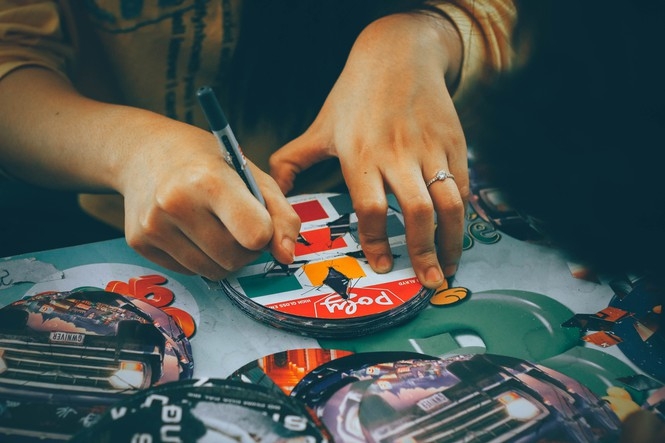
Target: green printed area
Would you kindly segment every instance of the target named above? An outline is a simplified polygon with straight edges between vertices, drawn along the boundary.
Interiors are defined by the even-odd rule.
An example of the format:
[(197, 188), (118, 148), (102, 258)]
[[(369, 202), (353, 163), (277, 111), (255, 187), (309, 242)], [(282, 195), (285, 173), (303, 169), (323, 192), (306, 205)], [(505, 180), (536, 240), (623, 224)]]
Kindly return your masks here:
[[(372, 335), (342, 340), (319, 340), (320, 347), (331, 349), (342, 349), (355, 352), (398, 351), (414, 351), (436, 356), (485, 352), (518, 358), (536, 363), (545, 362), (555, 369), (576, 379), (587, 386), (598, 395), (604, 395), (606, 387), (612, 384), (619, 385), (615, 378), (630, 375), (633, 371), (613, 356), (597, 351), (581, 348), (580, 330), (576, 328), (565, 328), (560, 325), (574, 315), (572, 311), (552, 298), (537, 293), (515, 290), (495, 290), (474, 293), (463, 303), (445, 307), (429, 307), (408, 323)], [(484, 346), (463, 347), (455, 338), (462, 334), (467, 334), (477, 337)]]
[[(386, 232), (388, 237), (393, 237), (400, 236), (405, 234), (405, 229), (403, 224), (401, 220), (394, 214), (392, 214), (387, 217), (386, 222)], [(358, 235), (357, 223), (350, 223), (350, 233), (351, 235), (357, 243), (360, 243)]]
[(262, 275), (251, 275), (253, 276), (239, 277), (238, 281), (242, 289), (249, 298), (253, 298), (280, 293), (303, 289), (302, 286), (298, 280), (294, 275), (273, 277), (269, 277)]
[(261, 254), (257, 259), (252, 262), (251, 262), (249, 266), (259, 264), (269, 263), (275, 261), (274, 257), (268, 252), (263, 251)]
[(340, 194), (331, 197), (328, 199), (330, 203), (340, 215), (349, 214), (354, 213), (352, 202), (348, 194)]
[(537, 361), (557, 355), (579, 344), (579, 330), (575, 328), (561, 328), (561, 323), (573, 316), (573, 312), (551, 298), (537, 293), (513, 290), (498, 290), (475, 293), (463, 303), (449, 307), (430, 307), (421, 313), (412, 321), (378, 334), (345, 341), (328, 341), (321, 344), (325, 348), (340, 348), (358, 352), (365, 352), (383, 350), (414, 350), (414, 345), (420, 347), (424, 353), (435, 355), (442, 355), (457, 350), (460, 346), (448, 337), (461, 332), (474, 334), (482, 340), (489, 353), (512, 356), (532, 361)]
[[(619, 386), (624, 387), (617, 379), (623, 377), (628, 377), (635, 374), (634, 370), (622, 361), (607, 353), (597, 349), (577, 346), (561, 354), (539, 362), (543, 365), (566, 375), (580, 382), (597, 395), (602, 396), (607, 395), (607, 389), (611, 386)], [(647, 399), (645, 393), (624, 386), (630, 394), (632, 399), (640, 404)]]

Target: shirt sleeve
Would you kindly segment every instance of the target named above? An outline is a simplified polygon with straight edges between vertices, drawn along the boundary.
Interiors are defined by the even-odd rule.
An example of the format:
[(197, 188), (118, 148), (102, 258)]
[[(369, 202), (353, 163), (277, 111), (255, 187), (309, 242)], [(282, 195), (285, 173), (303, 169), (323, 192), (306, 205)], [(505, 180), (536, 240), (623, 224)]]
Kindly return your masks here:
[(433, 2), (455, 25), (462, 39), (463, 49), (463, 57), (461, 74), (459, 83), (453, 97), (456, 101), (460, 101), (477, 80), (492, 73), (504, 71), (510, 69), (513, 63), (514, 53), (511, 40), (514, 27), (517, 17), (516, 7), (513, 0), (457, 0), (446, 2)]
[(39, 66), (50, 69), (65, 76), (68, 62), (72, 61), (73, 49), (65, 42), (60, 11), (57, 3), (52, 1), (32, 1), (0, 0), (0, 80), (15, 69), (25, 66)]

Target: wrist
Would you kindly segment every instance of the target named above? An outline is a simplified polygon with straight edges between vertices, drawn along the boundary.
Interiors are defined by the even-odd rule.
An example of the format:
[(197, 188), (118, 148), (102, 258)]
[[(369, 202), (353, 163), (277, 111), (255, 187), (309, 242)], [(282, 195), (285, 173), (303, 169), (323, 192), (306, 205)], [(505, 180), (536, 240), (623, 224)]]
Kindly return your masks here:
[(428, 11), (415, 11), (389, 15), (376, 20), (366, 27), (359, 36), (354, 47), (358, 47), (367, 49), (379, 47), (383, 45), (389, 46), (392, 59), (397, 59), (401, 54), (416, 55), (425, 59), (443, 75), (451, 95), (460, 80), (463, 54), (463, 46), (461, 37), (454, 23), (444, 15)]

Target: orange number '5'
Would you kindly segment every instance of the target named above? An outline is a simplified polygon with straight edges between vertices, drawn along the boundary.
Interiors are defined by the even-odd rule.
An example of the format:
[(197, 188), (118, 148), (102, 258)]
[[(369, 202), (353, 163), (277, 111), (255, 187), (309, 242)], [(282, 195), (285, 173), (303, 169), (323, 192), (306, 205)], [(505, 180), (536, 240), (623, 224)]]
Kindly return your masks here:
[(105, 290), (123, 295), (141, 299), (147, 303), (160, 309), (164, 312), (172, 317), (189, 339), (195, 332), (195, 324), (191, 315), (187, 312), (179, 308), (168, 306), (174, 301), (175, 297), (171, 290), (163, 286), (167, 282), (166, 278), (160, 275), (146, 275), (138, 277), (131, 278), (127, 283), (119, 281), (110, 281), (106, 286)]

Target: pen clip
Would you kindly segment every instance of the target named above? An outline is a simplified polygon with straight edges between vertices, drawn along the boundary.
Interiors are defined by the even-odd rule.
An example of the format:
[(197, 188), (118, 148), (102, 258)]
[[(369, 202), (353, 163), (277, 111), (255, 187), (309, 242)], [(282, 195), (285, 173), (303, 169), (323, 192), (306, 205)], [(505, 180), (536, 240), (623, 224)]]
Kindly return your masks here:
[(197, 92), (198, 99), (211, 130), (217, 139), (226, 162), (236, 171), (251, 192), (264, 207), (265, 205), (265, 200), (262, 195), (258, 185), (250, 169), (246, 167), (247, 163), (246, 159), (244, 155), (213, 91), (209, 86), (202, 86)]
[(215, 136), (216, 136), (218, 140), (222, 141), (221, 146), (223, 149), (223, 157), (227, 164), (235, 169), (237, 165), (234, 165), (233, 156), (231, 155), (232, 147), (229, 140), (227, 136), (220, 131), (212, 131)]

